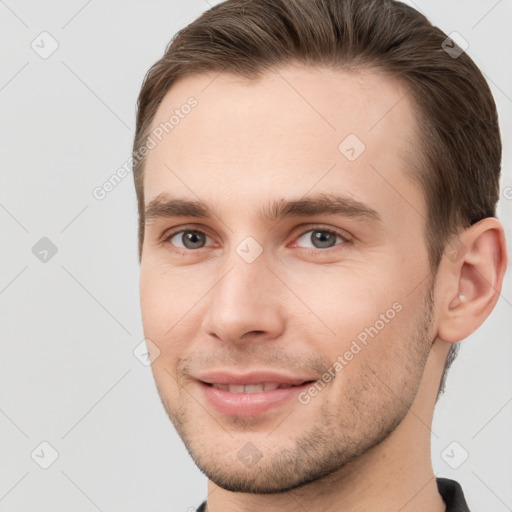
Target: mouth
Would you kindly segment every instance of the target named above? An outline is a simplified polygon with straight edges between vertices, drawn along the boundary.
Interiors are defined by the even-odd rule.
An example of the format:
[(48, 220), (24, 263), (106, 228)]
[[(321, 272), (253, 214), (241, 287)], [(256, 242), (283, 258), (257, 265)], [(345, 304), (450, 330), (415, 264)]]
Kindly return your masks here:
[[(315, 380), (310, 380), (295, 384), (287, 383), (268, 382), (245, 384), (211, 383), (202, 381), (198, 381), (207, 404), (224, 415), (237, 416), (257, 416), (291, 403), (300, 393), (305, 391)], [(296, 405), (299, 400), (295, 400)]]
[(285, 389), (294, 387), (298, 387), (315, 382), (313, 381), (306, 381), (300, 384), (282, 383), (268, 382), (257, 384), (232, 384), (210, 383), (204, 382), (204, 384), (209, 385), (217, 389), (234, 393), (258, 393), (272, 391), (279, 389)]

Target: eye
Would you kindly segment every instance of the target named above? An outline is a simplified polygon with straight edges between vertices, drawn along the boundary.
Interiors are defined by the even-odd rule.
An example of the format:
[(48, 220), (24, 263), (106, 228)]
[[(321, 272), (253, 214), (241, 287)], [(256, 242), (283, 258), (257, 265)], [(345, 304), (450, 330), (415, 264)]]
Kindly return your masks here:
[[(346, 234), (333, 229), (329, 229), (318, 226), (301, 234), (292, 245), (302, 247), (306, 249), (327, 249), (338, 246), (347, 244), (351, 242), (351, 238)], [(208, 247), (208, 242), (212, 243), (212, 239), (204, 232), (194, 228), (182, 229), (165, 234), (161, 243), (169, 244), (178, 252), (184, 253)]]
[(189, 250), (198, 249), (205, 247), (206, 243), (209, 238), (206, 234), (202, 232), (197, 230), (190, 229), (188, 230), (183, 230), (172, 233), (166, 236), (164, 242), (168, 242), (180, 249), (185, 249)]
[(349, 243), (349, 238), (336, 231), (319, 227), (317, 227), (302, 234), (296, 241), (294, 245), (299, 245), (303, 247), (310, 248), (321, 249), (333, 247), (336, 245), (343, 245), (336, 242), (338, 238), (340, 240), (344, 243)]

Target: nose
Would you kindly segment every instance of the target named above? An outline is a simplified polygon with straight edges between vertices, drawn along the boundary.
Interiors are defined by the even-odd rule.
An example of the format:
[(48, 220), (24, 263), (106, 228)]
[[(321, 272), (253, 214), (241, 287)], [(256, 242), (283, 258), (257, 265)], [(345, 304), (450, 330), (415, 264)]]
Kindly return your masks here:
[(275, 340), (285, 331), (286, 317), (282, 300), (283, 286), (268, 267), (262, 257), (248, 264), (236, 255), (231, 259), (229, 268), (222, 278), (208, 295), (207, 310), (202, 322), (203, 331), (212, 337), (228, 342), (240, 342), (254, 340), (259, 342)]

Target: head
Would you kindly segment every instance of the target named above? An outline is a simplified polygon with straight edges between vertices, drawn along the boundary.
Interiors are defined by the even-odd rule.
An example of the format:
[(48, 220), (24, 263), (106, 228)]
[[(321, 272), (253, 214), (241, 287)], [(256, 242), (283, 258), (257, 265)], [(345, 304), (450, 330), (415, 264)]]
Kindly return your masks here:
[[(465, 270), (464, 283), (479, 281), (459, 294), (465, 254), (482, 247), (503, 246), (503, 233), (494, 215), (499, 192), (501, 146), (495, 103), (483, 76), (465, 52), (455, 58), (442, 48), (447, 36), (412, 8), (389, 0), (290, 1), (262, 0), (230, 0), (215, 6), (177, 34), (162, 57), (147, 73), (139, 96), (133, 166), (139, 213), (139, 254), (141, 261), (141, 302), (145, 335), (159, 356), (151, 364), (162, 402), (198, 466), (227, 489), (272, 492), (295, 487), (348, 465), (388, 437), (403, 420), (422, 386), (429, 386), (433, 400), (440, 394), (459, 341), (476, 329), (494, 307), (506, 263), (502, 253), (489, 291), (476, 271)], [(321, 383), (294, 401), (254, 417), (221, 414), (209, 407), (198, 379), (206, 371), (219, 368), (280, 370)], [(263, 458), (249, 481), (236, 461), (239, 449), (250, 443)], [(425, 372), (436, 338), (451, 344), (433, 371)], [(477, 313), (470, 309), (472, 289), (485, 294)]]

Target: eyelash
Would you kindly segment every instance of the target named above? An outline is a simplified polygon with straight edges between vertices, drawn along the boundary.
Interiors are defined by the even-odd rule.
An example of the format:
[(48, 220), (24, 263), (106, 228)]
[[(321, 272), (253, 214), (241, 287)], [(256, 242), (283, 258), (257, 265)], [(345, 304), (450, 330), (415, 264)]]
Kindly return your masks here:
[[(343, 243), (339, 243), (332, 247), (323, 248), (301, 248), (307, 255), (317, 255), (322, 252), (326, 252), (330, 249), (334, 250), (349, 244), (353, 243), (353, 238), (349, 236), (345, 233), (332, 228), (326, 228), (322, 226), (313, 226), (301, 232), (294, 238), (295, 242), (308, 232), (319, 231), (335, 235), (340, 237)], [(194, 232), (209, 236), (208, 234), (193, 226), (189, 227), (185, 226), (167, 233), (163, 237), (161, 244), (169, 244), (173, 246), (173, 251), (181, 255), (188, 255), (193, 252), (196, 252), (206, 247), (202, 247), (198, 249), (182, 249), (175, 246), (170, 242), (173, 237), (180, 233), (189, 232)]]

